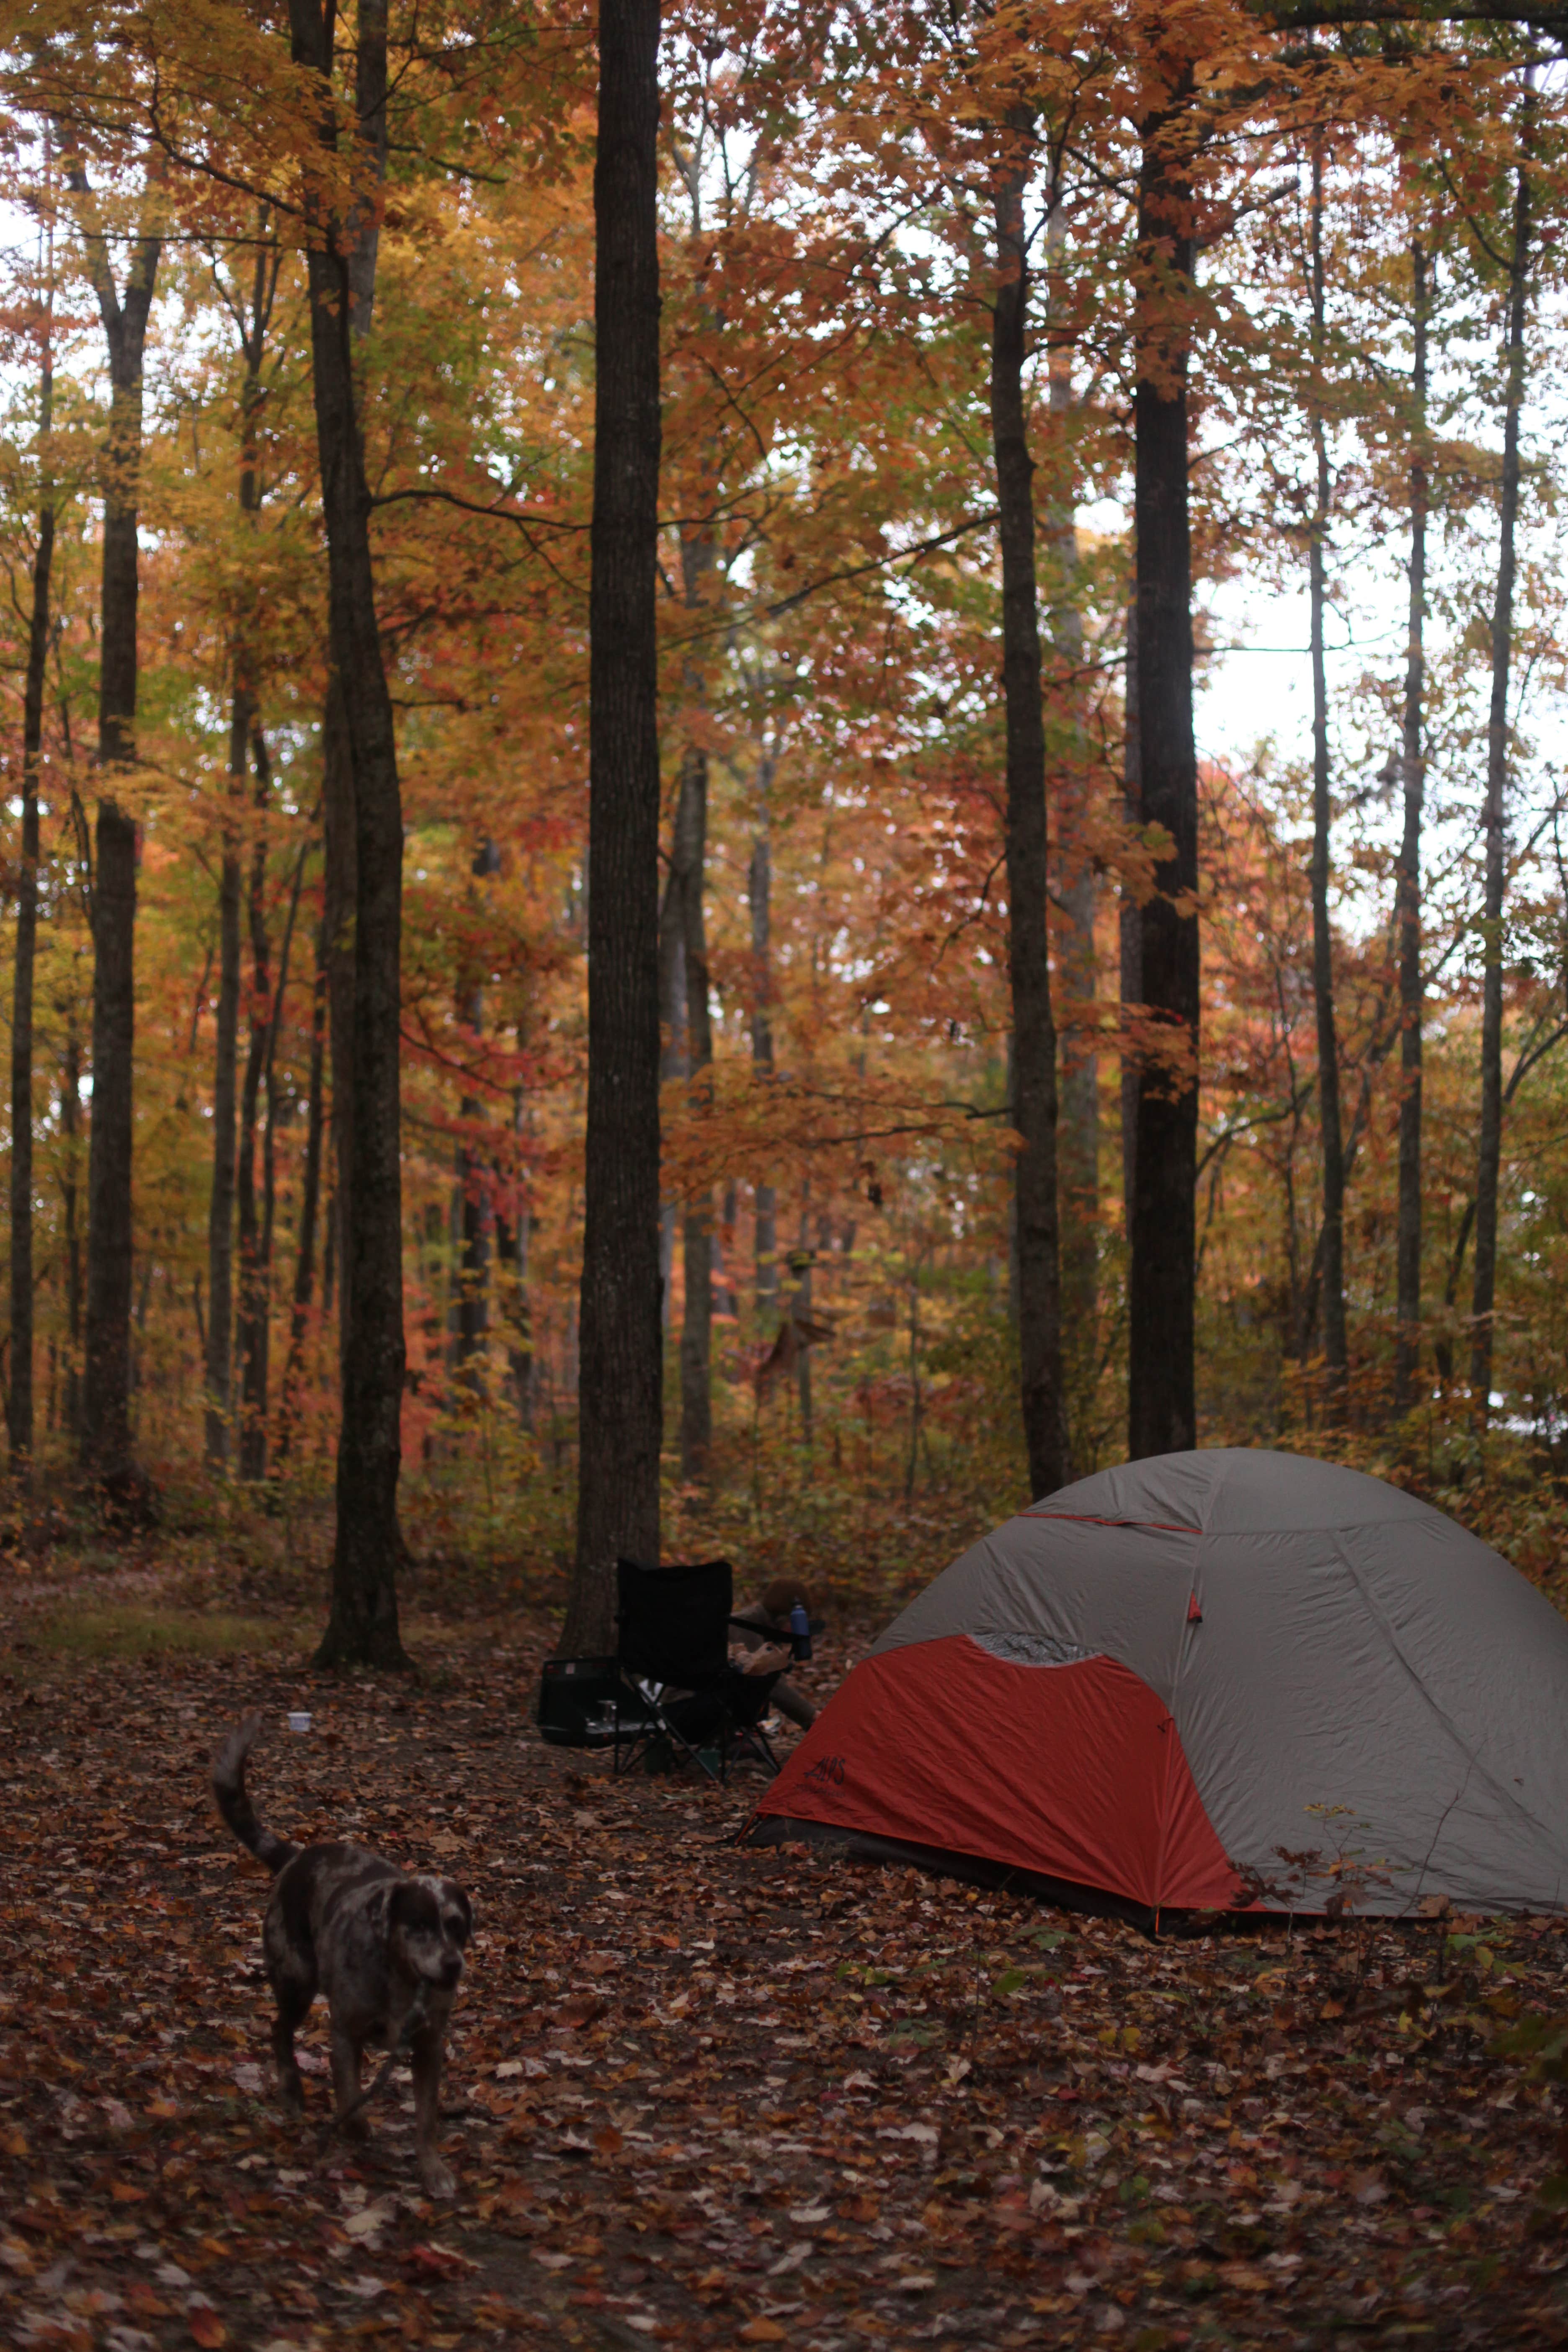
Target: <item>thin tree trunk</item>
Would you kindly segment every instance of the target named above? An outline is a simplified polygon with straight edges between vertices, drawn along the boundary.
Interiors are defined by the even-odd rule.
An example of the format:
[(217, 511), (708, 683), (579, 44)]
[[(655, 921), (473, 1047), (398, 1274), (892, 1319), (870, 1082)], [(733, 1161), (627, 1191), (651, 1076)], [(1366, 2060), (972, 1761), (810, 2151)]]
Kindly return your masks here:
[(536, 1368), (528, 1289), (530, 1243), (530, 1209), (521, 1181), (521, 1139), (524, 1128), (524, 1087), (519, 1084), (513, 1094), (514, 1176), (516, 1186), (514, 1214), (509, 1218), (498, 1204), (496, 1219), (496, 1255), (504, 1277), (500, 1286), (501, 1312), (507, 1331), (509, 1373), (520, 1425), (528, 1432), (533, 1429)]
[(263, 1153), (262, 1252), (264, 1264), (269, 1270), (273, 1263), (277, 1202), (276, 1166), (276, 1133), (278, 1122), (277, 1046), (287, 1002), (292, 946), (304, 870), (311, 845), (308, 840), (300, 845), (284, 927), (267, 1048), (265, 1076), (267, 1119)]
[(1190, 226), (1192, 198), (1181, 148), (1193, 98), (1189, 69), (1179, 79), (1169, 108), (1145, 122), (1139, 188), (1134, 528), (1136, 549), (1139, 761), (1143, 823), (1163, 826), (1173, 851), (1155, 869), (1153, 894), (1141, 910), (1141, 983), (1148, 1024), (1164, 1031), (1164, 1052), (1140, 1056), (1129, 1288), (1129, 1454), (1133, 1458), (1194, 1447), (1196, 1441), (1194, 1368), (1196, 1140), (1198, 1110), (1199, 944), (1197, 919), (1197, 773), (1193, 717), (1187, 389), (1194, 247)]
[(1396, 1417), (1408, 1413), (1415, 1402), (1419, 1372), (1422, 1302), (1422, 1116), (1423, 1112), (1422, 837), (1425, 777), (1424, 717), (1426, 526), (1429, 491), (1426, 441), (1428, 285), (1426, 251), (1418, 236), (1411, 246), (1414, 343), (1414, 455), (1409, 472), (1410, 525), (1408, 630), (1401, 766), (1404, 795), (1404, 828), (1397, 874), (1402, 1081), (1399, 1111), (1396, 1310), (1394, 1409)]
[(803, 1336), (813, 1322), (813, 1268), (815, 1254), (810, 1242), (810, 1171), (804, 1180), (798, 1247), (790, 1258), (790, 1270), (796, 1276), (796, 1287), (789, 1312), (796, 1327), (795, 1369), (803, 1444), (809, 1450), (813, 1437), (813, 1381), (810, 1341)]
[[(242, 1433), (239, 1475), (247, 1481), (258, 1482), (266, 1476), (268, 1463), (271, 1289), (276, 1214), (277, 1045), (287, 1001), (292, 943), (305, 866), (311, 845), (307, 836), (298, 854), (282, 935), (276, 981), (270, 989), (262, 1046), (261, 1084), (267, 1108), (262, 1144), (261, 1206), (254, 1249), (247, 1263), (247, 1312), (242, 1329)], [(267, 790), (270, 774), (264, 740), (258, 730), (253, 739), (256, 766), (260, 791)]]
[(208, 1306), (205, 1349), (206, 1370), (205, 1459), (218, 1466), (228, 1459), (232, 1410), (231, 1385), (233, 1335), (233, 1254), (237, 1139), (237, 1033), (241, 977), (241, 866), (233, 845), (232, 820), (226, 818), (219, 888), (220, 981), (217, 1004), (214, 1091), (214, 1160), (208, 1231)]
[[(476, 1398), (483, 1393), (481, 1360), (489, 1331), (489, 1297), (491, 1215), (489, 1157), (476, 1150), (467, 1132), (458, 1153), (459, 1254), (456, 1360), (459, 1381)], [(462, 1013), (478, 1046), (483, 1024), (482, 993), (475, 987)], [(468, 1131), (483, 1116), (479, 1097), (469, 1094), (461, 1097), (459, 1115)], [(491, 871), (488, 842), (475, 858), (476, 877)]]
[(289, 1342), (285, 1361), (275, 1454), (279, 1468), (289, 1454), (298, 1410), (298, 1396), (313, 1294), (317, 1225), (319, 1216), (325, 1121), (324, 1075), (329, 950), (325, 919), (317, 927), (306, 1142)]
[[(345, 225), (331, 220), (307, 181), (313, 238), (309, 254), (313, 389), (329, 558), (331, 657), (342, 699), (353, 789), (355, 866), (353, 1048), (346, 1074), (351, 1130), (348, 1192), (353, 1201), (344, 1265), (342, 1388), (331, 1618), (316, 1658), (321, 1667), (406, 1665), (398, 1629), (395, 1570), (403, 1548), (397, 1516), (401, 1406), (405, 1360), (403, 1317), (400, 1127), (400, 973), (402, 821), (394, 720), (377, 622), (369, 530), (370, 502), (353, 378), (350, 312), (354, 291)], [(330, 150), (337, 138), (331, 77), (331, 21), (317, 0), (289, 0), (293, 60), (319, 77), (318, 139)], [(384, 114), (386, 63), (384, 16), (378, 35), (363, 11), (359, 23), (359, 111), (362, 127)], [(334, 1096), (343, 1095), (344, 1070), (334, 1066)]]
[[(682, 860), (683, 846), (689, 830), (688, 772), (683, 761), (672, 828), (669, 866), (659, 909), (658, 954), (659, 1011), (661, 1040), (659, 1072), (661, 1087), (689, 1076), (686, 998), (685, 916), (686, 874)], [(673, 1197), (661, 1201), (659, 1224), (659, 1269), (662, 1333), (670, 1329), (673, 1311), (673, 1269), (679, 1204)]]
[[(1136, 1142), (1139, 1092), (1138, 1058), (1131, 1034), (1142, 1004), (1142, 919), (1140, 905), (1129, 887), (1123, 883), (1119, 904), (1119, 992), (1121, 1011), (1120, 1100), (1124, 1237), (1130, 1246), (1136, 1193)], [(1141, 748), (1138, 674), (1137, 604), (1135, 595), (1127, 607), (1124, 698), (1123, 803), (1125, 823), (1132, 833), (1141, 832), (1143, 824), (1141, 777)]]
[[(327, 994), (331, 1071), (331, 1134), (333, 1171), (331, 1194), (332, 1255), (335, 1266), (346, 1266), (351, 1194), (353, 1088), (352, 1080), (354, 991), (353, 927), (357, 887), (353, 777), (342, 696), (335, 677), (330, 679), (322, 714), (322, 788), (324, 857), (323, 907), (328, 943)], [(347, 1317), (339, 1311), (340, 1376), (342, 1351), (347, 1340)]]
[[(1502, 1061), (1506, 799), (1509, 770), (1509, 688), (1510, 680), (1517, 525), (1521, 480), (1521, 415), (1525, 381), (1524, 341), (1531, 226), (1529, 176), (1522, 161), (1517, 170), (1509, 288), (1506, 385), (1498, 571), (1491, 628), (1491, 688), (1489, 717), (1487, 790), (1483, 815), (1486, 857), (1483, 927), (1484, 956), (1480, 1121), (1476, 1197), (1470, 1381), (1472, 1410), (1483, 1425), (1489, 1414), (1493, 1375), (1496, 1270), (1503, 1100)], [(1526, 93), (1526, 130), (1533, 94)]]
[[(772, 753), (763, 750), (759, 759), (757, 814), (748, 872), (748, 887), (752, 966), (752, 1008), (751, 1027), (753, 1069), (760, 1077), (770, 1079), (774, 1072), (774, 1043), (772, 1025), (771, 902), (772, 876), (770, 798), (774, 762)], [(753, 1248), (756, 1307), (760, 1316), (775, 1306), (778, 1296), (776, 1188), (770, 1181), (754, 1187)]]
[(1027, 289), (1024, 215), (1025, 167), (1016, 165), (1002, 181), (994, 198), (999, 275), (993, 316), (990, 402), (1002, 556), (1004, 674), (1006, 730), (1006, 850), (1011, 994), (1015, 1045), (1013, 1119), (1023, 1146), (1015, 1161), (1019, 1306), (1021, 1403), (1031, 1498), (1038, 1499), (1060, 1487), (1069, 1474), (1062, 1373), (1057, 1166), (1057, 1046), (1051, 995), (1047, 910), (1048, 854), (1032, 480), (1024, 403)]
[[(145, 229), (136, 237), (123, 299), (116, 290), (106, 234), (89, 228), (84, 242), (108, 349), (111, 402), (104, 459), (98, 761), (103, 786), (97, 818), (92, 903), (94, 964), (92, 1041), (93, 1097), (89, 1147), (85, 1360), (81, 1422), (81, 1459), (117, 1511), (140, 1517), (147, 1509), (146, 1485), (133, 1463), (130, 1425), (134, 1011), (134, 934), (139, 828), (116, 795), (117, 782), (136, 762), (139, 483), (142, 437), (143, 350), (162, 240)], [(85, 171), (74, 161), (68, 174), (74, 192), (88, 194)]]
[[(228, 1459), (233, 1422), (233, 1259), (237, 1170), (237, 1059), (241, 975), (241, 864), (236, 841), (237, 808), (243, 801), (256, 691), (253, 671), (256, 623), (254, 589), (247, 576), (239, 587), (233, 629), (233, 685), (228, 756), (229, 809), (225, 814), (219, 897), (219, 983), (214, 1086), (214, 1167), (209, 1214), (209, 1310), (206, 1346), (205, 1455), (210, 1464), (222, 1465)], [(262, 403), (262, 372), (266, 337), (278, 276), (278, 250), (266, 242), (267, 215), (262, 211), (248, 310), (239, 328), (244, 368), (240, 397), (240, 459), (238, 501), (243, 520), (252, 523), (262, 500), (257, 428)]]
[(81, 1360), (83, 1277), (79, 1210), (80, 1190), (79, 1144), (80, 1133), (80, 1047), (74, 1003), (66, 1006), (66, 1029), (61, 1074), (61, 1128), (65, 1144), (61, 1177), (66, 1274), (68, 1356), (65, 1387), (65, 1417), (67, 1430), (73, 1438), (79, 1438), (81, 1416)]
[(1321, 1296), (1327, 1372), (1326, 1408), (1331, 1427), (1343, 1423), (1347, 1404), (1348, 1362), (1343, 1263), (1344, 1160), (1329, 898), (1331, 809), (1324, 635), (1326, 596), (1326, 545), (1331, 494), (1322, 384), (1325, 331), (1325, 283), (1322, 247), (1323, 166), (1321, 144), (1312, 155), (1310, 229), (1310, 288), (1312, 380), (1310, 424), (1315, 467), (1315, 501), (1309, 539), (1310, 660), (1313, 704), (1313, 837), (1310, 870), (1323, 1223), (1321, 1258)]
[[(688, 1203), (682, 1223), (684, 1280), (679, 1370), (682, 1373), (682, 1434), (679, 1434), (683, 1482), (699, 1485), (708, 1479), (712, 1446), (712, 1195), (700, 1195)], [(687, 806), (687, 885), (684, 888), (684, 961), (687, 964), (687, 1055), (694, 1097), (712, 1085), (712, 1022), (708, 1003), (708, 929), (703, 913), (703, 869), (708, 859), (708, 752), (692, 747), (683, 762), (682, 800)]]
[[(1070, 478), (1064, 472), (1047, 513), (1048, 542), (1055, 564), (1054, 593), (1058, 610), (1051, 630), (1055, 655), (1067, 672), (1064, 695), (1072, 716), (1058, 803), (1058, 888), (1064, 921), (1058, 944), (1068, 1039), (1063, 1056), (1058, 1139), (1061, 1306), (1064, 1355), (1071, 1366), (1073, 1393), (1089, 1393), (1097, 1356), (1100, 1147), (1099, 1067), (1094, 1047), (1097, 996), (1096, 873), (1086, 840), (1089, 770), (1082, 685), (1084, 632), (1077, 594), (1078, 550)], [(1070, 348), (1053, 338), (1048, 362), (1048, 398), (1056, 446), (1069, 446), (1068, 420), (1073, 404)], [(1054, 188), (1046, 232), (1047, 269), (1056, 270), (1064, 234), (1064, 214)], [(1062, 305), (1055, 284), (1048, 311), (1054, 324), (1061, 320)]]
[(658, 767), (656, 568), (660, 434), (658, 250), (657, 247), (659, 0), (603, 0), (599, 22), (598, 142), (595, 171), (596, 387), (591, 587), (588, 1088), (579, 1386), (579, 1474), (575, 1570), (561, 1644), (565, 1654), (602, 1652), (611, 1644), (616, 1556), (658, 1559), (662, 1378), (659, 1279)]
[[(257, 1205), (256, 1157), (258, 1110), (271, 1013), (270, 944), (266, 925), (268, 791), (258, 776), (255, 797), (255, 821), (247, 897), (247, 915), (251, 951), (247, 1051), (241, 1094), (237, 1181), (239, 1269), (237, 1334), (239, 1367), (238, 1464), (241, 1477), (250, 1482), (261, 1476), (258, 1453), (264, 1458), (265, 1422), (257, 1426), (258, 1361), (265, 1347), (266, 1292)], [(249, 749), (251, 714), (245, 696), (236, 693), (233, 723), (242, 763)]]
[[(702, 743), (689, 743), (683, 757), (672, 875), (679, 871), (683, 999), (686, 1020), (686, 1073), (691, 1084), (694, 1107), (700, 1108), (710, 1098), (713, 1055), (705, 919), (705, 881), (709, 782), (708, 752)], [(713, 1238), (711, 1193), (688, 1201), (683, 1216), (683, 1307), (680, 1348), (680, 1475), (687, 1485), (706, 1483), (710, 1475), (712, 1435), (711, 1385), (711, 1334), (713, 1306)], [(683, 594), (689, 610), (701, 609), (704, 581), (714, 558), (710, 541), (688, 533), (682, 540)], [(689, 700), (700, 705), (704, 682), (697, 664), (688, 664), (685, 681)]]
[(34, 558), (23, 719), (23, 797), (11, 1056), (10, 1286), (11, 1361), (7, 1402), (9, 1460), (14, 1477), (30, 1477), (34, 1450), (33, 1071), (34, 991), (40, 854), (39, 783), (42, 764), (43, 706), (49, 634), (50, 586), (56, 518), (47, 443), (52, 428), (53, 386), (52, 328), (53, 259), (51, 234), (47, 307), (45, 310), (40, 366), (39, 437), (42, 450), (38, 531)]
[[(1097, 1344), (1100, 1235), (1100, 1131), (1099, 1065), (1094, 1047), (1098, 983), (1096, 872), (1084, 835), (1089, 799), (1089, 764), (1082, 696), (1083, 626), (1076, 594), (1078, 548), (1070, 486), (1066, 480), (1053, 503), (1047, 529), (1057, 568), (1059, 614), (1052, 631), (1057, 654), (1068, 670), (1067, 696), (1074, 714), (1058, 845), (1060, 897), (1065, 923), (1058, 949), (1071, 1035), (1062, 1071), (1058, 1150), (1064, 1351), (1071, 1358), (1075, 1392), (1092, 1382)], [(1048, 366), (1048, 397), (1059, 447), (1067, 447), (1067, 420), (1073, 404), (1069, 350), (1053, 341)], [(1047, 230), (1047, 249), (1053, 261), (1061, 246), (1063, 214), (1054, 193)], [(1053, 295), (1051, 312), (1059, 316), (1060, 303)]]

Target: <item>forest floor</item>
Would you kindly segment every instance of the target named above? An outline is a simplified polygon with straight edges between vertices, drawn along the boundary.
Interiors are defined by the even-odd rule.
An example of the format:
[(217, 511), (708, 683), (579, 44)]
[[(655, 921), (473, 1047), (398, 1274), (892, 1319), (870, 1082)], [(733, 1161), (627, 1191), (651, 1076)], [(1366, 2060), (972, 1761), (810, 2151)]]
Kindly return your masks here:
[[(327, 1683), (303, 1664), (305, 1626), (151, 1558), (55, 1556), (0, 1572), (0, 2336), (21, 2347), (221, 2347), (281, 2352), (342, 2344), (888, 2347), (1568, 2343), (1568, 2188), (1552, 2033), (1568, 2013), (1568, 1931), (1555, 1920), (1266, 1930), (1152, 1942), (1121, 1926), (802, 1849), (752, 1852), (733, 1843), (758, 1784), (611, 1778), (605, 1761), (543, 1746), (530, 1719), (544, 1623), (416, 1617), (408, 1630), (421, 1680)], [(321, 2013), (304, 2036), (312, 2127), (290, 2130), (272, 2100), (258, 1935), (267, 1881), (215, 1820), (205, 1775), (216, 1737), (253, 1705), (268, 1717), (250, 1775), (261, 1816), (292, 1835), (350, 1835), (468, 1885), (479, 1922), (451, 2042), (445, 2144), (460, 2191), (442, 2206), (417, 2193), (405, 2077), (376, 2105), (368, 2150), (317, 2146), (328, 2100)], [(857, 1643), (828, 1639), (812, 1675), (830, 1689)], [(312, 1710), (308, 1735), (284, 1728), (289, 1706)]]

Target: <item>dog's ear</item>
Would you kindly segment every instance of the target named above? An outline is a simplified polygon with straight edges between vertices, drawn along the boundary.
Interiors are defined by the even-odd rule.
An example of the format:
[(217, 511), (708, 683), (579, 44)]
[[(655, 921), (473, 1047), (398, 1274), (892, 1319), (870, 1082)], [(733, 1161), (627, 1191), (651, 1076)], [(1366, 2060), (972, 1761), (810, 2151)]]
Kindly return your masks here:
[(458, 1945), (466, 1947), (472, 1931), (473, 1913), (470, 1898), (462, 1888), (450, 1880), (443, 1880), (440, 1884), (440, 1895), (443, 1918)]

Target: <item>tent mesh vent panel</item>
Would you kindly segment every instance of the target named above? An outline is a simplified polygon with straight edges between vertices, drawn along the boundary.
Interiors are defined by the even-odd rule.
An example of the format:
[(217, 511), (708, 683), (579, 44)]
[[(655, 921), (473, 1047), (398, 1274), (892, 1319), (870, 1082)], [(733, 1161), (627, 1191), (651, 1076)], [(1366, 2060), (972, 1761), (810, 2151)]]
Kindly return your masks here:
[(1081, 1662), (1100, 1654), (1069, 1642), (1035, 1633), (993, 1631), (971, 1633), (970, 1638), (983, 1649), (1005, 1662), (1026, 1665), (1058, 1665)]

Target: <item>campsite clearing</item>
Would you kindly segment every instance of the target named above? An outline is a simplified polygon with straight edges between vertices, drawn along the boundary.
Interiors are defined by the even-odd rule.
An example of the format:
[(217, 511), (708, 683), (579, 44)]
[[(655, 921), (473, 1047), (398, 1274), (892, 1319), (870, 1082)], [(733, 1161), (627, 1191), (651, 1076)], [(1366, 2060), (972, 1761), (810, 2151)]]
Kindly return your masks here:
[[(326, 1683), (300, 1667), (193, 1654), (91, 1664), (30, 1648), (0, 1654), (6, 1885), (0, 1971), (0, 2327), (18, 2341), (76, 2347), (319, 2347), (364, 2343), (889, 2347), (1544, 2344), (1568, 2334), (1559, 2090), (1507, 2047), (1567, 2011), (1562, 1922), (1250, 1933), (1153, 1945), (1127, 1927), (815, 1852), (737, 1849), (744, 1799), (667, 1780), (613, 1783), (601, 1764), (542, 1746), (526, 1714), (545, 1632), (515, 1623), (411, 1632), (433, 1673), (426, 1686)], [(479, 1927), (454, 2037), (447, 2143), (462, 2187), (449, 2208), (415, 2195), (405, 2085), (362, 2156), (290, 2135), (270, 2099), (257, 1937), (266, 1882), (212, 1818), (205, 1772), (215, 1734), (254, 1702), (269, 1717), (252, 1774), (260, 1811), (281, 1829), (350, 1834), (461, 1877), (475, 1893)], [(310, 2096), (325, 2111), (321, 2014), (306, 2034)], [(289, 1704), (311, 1708), (312, 1732), (291, 1739), (281, 1720)], [(815, 1673), (829, 1686), (847, 1661), (831, 1640)]]

